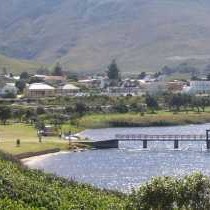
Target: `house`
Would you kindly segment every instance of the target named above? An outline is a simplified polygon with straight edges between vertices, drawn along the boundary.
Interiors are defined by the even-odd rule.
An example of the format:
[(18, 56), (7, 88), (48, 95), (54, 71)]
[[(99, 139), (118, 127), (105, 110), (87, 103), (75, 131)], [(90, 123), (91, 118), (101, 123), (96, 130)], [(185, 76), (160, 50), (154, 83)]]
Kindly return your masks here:
[(169, 92), (176, 93), (180, 93), (182, 92), (184, 87), (186, 84), (186, 82), (180, 81), (175, 80), (175, 81), (168, 82), (166, 83), (166, 87)]
[(198, 81), (190, 81), (190, 85), (189, 86), (185, 86), (183, 89), (183, 93), (192, 94), (210, 94), (210, 81), (202, 80)]
[(40, 81), (50, 84), (60, 84), (65, 83), (66, 79), (66, 77), (62, 76), (56, 76), (40, 75), (35, 75), (31, 78), (34, 78)]
[(51, 97), (55, 96), (55, 88), (49, 85), (42, 83), (34, 83), (32, 84), (31, 84), (27, 87), (26, 88), (25, 93), (26, 97), (31, 98), (36, 98)]
[(44, 78), (44, 82), (48, 83), (49, 84), (62, 84), (66, 82), (66, 77), (62, 76), (45, 76)]
[(0, 95), (3, 96), (7, 96), (5, 95), (11, 94), (15, 96), (16, 96), (18, 91), (15, 85), (15, 83), (6, 83), (3, 85), (2, 86), (0, 90)]
[(59, 95), (66, 96), (74, 96), (80, 92), (80, 88), (72, 84), (67, 84), (63, 86), (58, 88), (57, 90), (57, 94)]
[(163, 81), (155, 81), (153, 82), (147, 82), (143, 84), (142, 82), (141, 86), (142, 84), (142, 88), (144, 88), (146, 93), (150, 95), (154, 95), (161, 94), (166, 91), (167, 91), (167, 87), (165, 82)]

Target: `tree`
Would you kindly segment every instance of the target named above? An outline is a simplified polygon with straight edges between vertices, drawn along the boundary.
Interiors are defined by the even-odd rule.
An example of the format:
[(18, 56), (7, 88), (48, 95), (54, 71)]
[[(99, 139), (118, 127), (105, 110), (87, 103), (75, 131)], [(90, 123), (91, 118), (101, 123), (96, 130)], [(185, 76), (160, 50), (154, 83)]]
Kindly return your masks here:
[(19, 79), (21, 80), (16, 81), (15, 85), (18, 89), (21, 94), (24, 90), (26, 86), (26, 84), (24, 80), (23, 79)]
[(43, 79), (36, 77), (31, 77), (28, 82), (30, 84), (36, 83), (40, 83), (43, 82)]
[(128, 107), (124, 104), (122, 103), (120, 103), (118, 104), (113, 107), (116, 112), (121, 113), (126, 113), (129, 111)]
[(60, 63), (57, 63), (55, 67), (54, 68), (53, 72), (52, 73), (53, 76), (63, 76), (62, 65), (61, 67)]
[(76, 103), (75, 108), (75, 112), (76, 112), (82, 116), (84, 113), (88, 111), (88, 110), (87, 106), (83, 103), (79, 102), (81, 103)]
[(111, 64), (108, 66), (108, 70), (107, 75), (110, 80), (119, 80), (120, 78), (120, 71), (115, 60), (112, 60)]
[(25, 110), (23, 109), (15, 109), (17, 110), (13, 110), (12, 115), (14, 119), (18, 119), (19, 122), (22, 122), (22, 119), (25, 114)]
[(7, 120), (11, 118), (11, 108), (7, 106), (0, 106), (0, 118), (1, 122), (5, 125), (7, 121)]
[(200, 105), (202, 109), (203, 112), (205, 112), (206, 105), (207, 107), (209, 104), (209, 99), (204, 97), (202, 99), (201, 97)]
[(50, 75), (50, 71), (45, 67), (44, 68), (43, 66), (39, 68), (36, 73), (40, 75)]
[(138, 77), (140, 80), (145, 78), (146, 76), (146, 72), (141, 72)]
[(20, 79), (24, 80), (28, 80), (29, 79), (29, 75), (28, 72), (22, 72), (20, 76)]
[(169, 107), (175, 107), (176, 109), (176, 111), (180, 111), (180, 108), (183, 104), (183, 98), (181, 94), (176, 94), (178, 95), (172, 95), (172, 96), (169, 101)]
[(36, 114), (39, 115), (45, 114), (45, 111), (43, 107), (39, 106), (38, 106), (36, 110)]
[(149, 109), (150, 108), (152, 111), (153, 113), (155, 109), (158, 109), (159, 105), (158, 106), (158, 101), (156, 100), (157, 99), (149, 95), (147, 95), (145, 101)]
[(29, 122), (30, 120), (31, 124), (36, 121), (37, 116), (36, 116), (35, 112), (31, 109), (28, 109), (25, 114), (25, 117), (24, 117), (27, 123), (28, 122)]

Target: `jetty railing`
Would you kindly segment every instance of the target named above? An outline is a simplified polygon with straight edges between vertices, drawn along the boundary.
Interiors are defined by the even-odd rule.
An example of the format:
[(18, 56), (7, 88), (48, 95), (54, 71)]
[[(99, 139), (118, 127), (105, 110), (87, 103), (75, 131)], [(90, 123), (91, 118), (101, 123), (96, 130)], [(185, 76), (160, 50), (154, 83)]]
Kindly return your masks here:
[(115, 139), (119, 141), (142, 141), (143, 143), (143, 148), (147, 149), (147, 143), (153, 141), (153, 142), (156, 141), (164, 142), (166, 141), (170, 142), (174, 142), (174, 149), (178, 149), (179, 147), (179, 142), (201, 142), (206, 142), (206, 145), (207, 149), (210, 149), (210, 140), (208, 135), (156, 135), (138, 134), (117, 134), (116, 136), (115, 134)]
[(114, 137), (120, 141), (141, 141), (145, 140), (152, 141), (172, 141), (176, 140), (183, 141), (206, 141), (206, 135), (156, 135), (138, 134), (118, 134)]

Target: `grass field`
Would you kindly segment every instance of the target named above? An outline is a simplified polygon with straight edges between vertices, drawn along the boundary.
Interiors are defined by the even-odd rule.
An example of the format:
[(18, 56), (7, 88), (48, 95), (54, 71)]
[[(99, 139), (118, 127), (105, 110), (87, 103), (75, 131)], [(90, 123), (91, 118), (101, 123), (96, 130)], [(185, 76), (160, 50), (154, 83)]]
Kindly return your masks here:
[[(36, 131), (33, 126), (22, 124), (13, 124), (9, 125), (0, 125), (0, 150), (16, 155), (16, 154), (20, 154), (28, 152), (35, 152), (42, 151), (50, 149), (60, 148), (62, 150), (68, 149), (69, 147), (68, 142), (60, 139), (57, 137), (43, 137), (42, 139), (42, 143), (39, 143), (39, 139), (38, 139)], [(16, 147), (16, 140), (20, 138), (20, 147)]]
[(108, 127), (135, 126), (160, 126), (175, 125), (196, 124), (205, 123), (210, 122), (210, 113), (208, 112), (199, 112), (201, 113), (192, 112), (184, 113), (186, 112), (174, 113), (165, 111), (161, 111), (154, 114), (146, 114), (142, 116), (140, 113), (114, 114), (97, 114), (87, 115), (81, 118), (78, 122), (79, 122), (79, 126), (85, 128), (103, 128)]

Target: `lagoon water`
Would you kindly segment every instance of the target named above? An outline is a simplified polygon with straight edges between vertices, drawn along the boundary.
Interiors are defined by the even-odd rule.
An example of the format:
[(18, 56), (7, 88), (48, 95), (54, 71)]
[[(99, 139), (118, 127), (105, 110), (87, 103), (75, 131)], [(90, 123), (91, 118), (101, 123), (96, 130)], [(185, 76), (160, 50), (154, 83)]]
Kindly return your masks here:
[[(84, 183), (89, 183), (97, 187), (128, 192), (133, 188), (137, 188), (139, 185), (148, 181), (153, 177), (166, 175), (167, 176), (175, 176), (180, 177), (193, 172), (200, 171), (206, 175), (210, 175), (210, 152), (206, 150), (205, 142), (180, 142), (180, 150), (173, 150), (173, 142), (149, 142), (147, 150), (142, 150), (142, 142), (122, 142), (119, 149), (103, 150), (91, 150), (83, 152), (73, 153), (63, 153), (50, 156), (34, 161), (28, 162), (28, 165), (33, 168), (43, 169), (44, 171), (52, 173), (71, 179), (71, 178)], [(138, 128), (116, 128), (89, 130), (83, 132), (82, 135), (96, 140), (105, 139), (112, 139), (117, 134), (194, 134), (205, 135), (205, 130), (210, 128), (210, 124), (206, 124), (202, 125), (192, 125), (184, 126), (162, 127)]]

